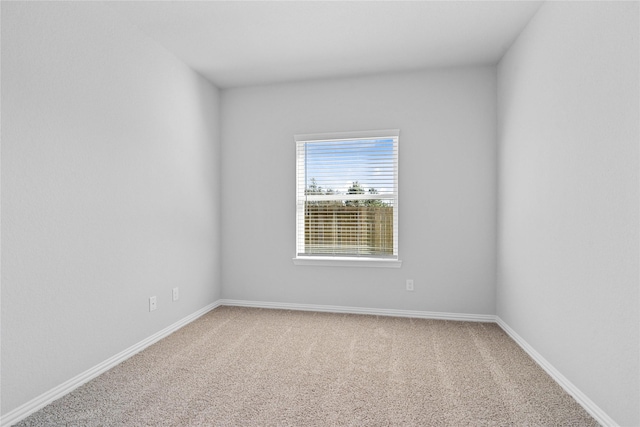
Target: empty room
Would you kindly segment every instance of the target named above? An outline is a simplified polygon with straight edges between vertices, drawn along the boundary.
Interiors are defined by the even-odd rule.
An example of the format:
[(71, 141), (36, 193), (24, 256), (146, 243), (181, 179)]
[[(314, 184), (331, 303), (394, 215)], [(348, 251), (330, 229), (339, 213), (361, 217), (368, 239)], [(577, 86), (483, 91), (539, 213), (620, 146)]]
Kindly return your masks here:
[(640, 426), (640, 2), (636, 1), (42, 1), (1, 1), (1, 17), (1, 426), (329, 426), (386, 426), (567, 425)]

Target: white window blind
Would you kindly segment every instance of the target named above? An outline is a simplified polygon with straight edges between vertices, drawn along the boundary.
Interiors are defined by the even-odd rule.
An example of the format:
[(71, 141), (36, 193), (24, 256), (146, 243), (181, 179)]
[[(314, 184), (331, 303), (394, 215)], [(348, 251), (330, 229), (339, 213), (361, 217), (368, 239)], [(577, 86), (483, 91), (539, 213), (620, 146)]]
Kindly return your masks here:
[(297, 181), (297, 258), (323, 257), (368, 258), (398, 260), (398, 130), (384, 130), (333, 134), (296, 135)]

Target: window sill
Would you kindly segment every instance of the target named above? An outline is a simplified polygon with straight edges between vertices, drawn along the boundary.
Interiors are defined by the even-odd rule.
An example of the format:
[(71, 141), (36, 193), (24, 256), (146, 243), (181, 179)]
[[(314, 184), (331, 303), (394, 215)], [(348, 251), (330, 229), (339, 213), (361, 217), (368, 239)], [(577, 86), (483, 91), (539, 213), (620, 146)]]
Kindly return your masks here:
[(397, 260), (370, 258), (354, 258), (332, 257), (298, 257), (293, 259), (293, 263), (296, 265), (309, 266), (321, 266), (344, 267), (355, 267), (400, 268), (403, 261)]

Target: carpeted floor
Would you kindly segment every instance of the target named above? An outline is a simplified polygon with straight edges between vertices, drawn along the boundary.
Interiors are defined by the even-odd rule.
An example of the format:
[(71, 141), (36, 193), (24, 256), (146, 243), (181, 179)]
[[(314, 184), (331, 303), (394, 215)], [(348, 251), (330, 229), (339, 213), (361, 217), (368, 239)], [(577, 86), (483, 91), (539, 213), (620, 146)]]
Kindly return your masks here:
[(495, 324), (231, 307), (220, 307), (22, 421), (19, 426), (413, 426), (557, 426), (592, 426), (599, 425)]

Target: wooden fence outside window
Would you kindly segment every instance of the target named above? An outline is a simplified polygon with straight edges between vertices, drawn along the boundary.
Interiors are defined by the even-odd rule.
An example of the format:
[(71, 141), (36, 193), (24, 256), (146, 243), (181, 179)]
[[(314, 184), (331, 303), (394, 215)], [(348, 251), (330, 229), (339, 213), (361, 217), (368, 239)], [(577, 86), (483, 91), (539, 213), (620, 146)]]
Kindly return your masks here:
[(351, 206), (328, 202), (307, 202), (305, 209), (305, 254), (344, 255), (356, 255), (393, 256), (393, 206)]

